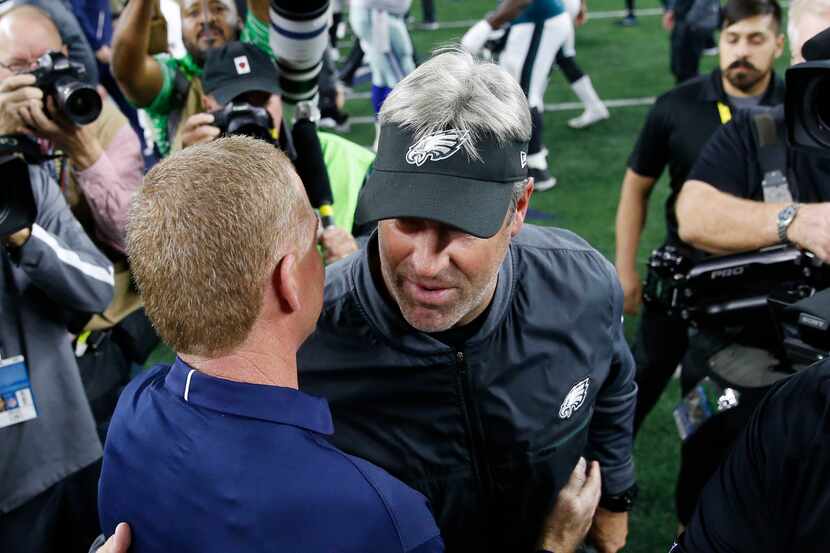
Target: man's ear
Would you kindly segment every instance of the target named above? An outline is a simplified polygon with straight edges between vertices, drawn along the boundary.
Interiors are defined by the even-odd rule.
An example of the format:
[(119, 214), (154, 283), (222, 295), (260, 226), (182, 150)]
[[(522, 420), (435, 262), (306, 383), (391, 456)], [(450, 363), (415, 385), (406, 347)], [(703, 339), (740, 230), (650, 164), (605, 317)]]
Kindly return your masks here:
[(290, 253), (282, 258), (275, 269), (272, 275), (272, 283), (275, 294), (282, 310), (286, 313), (292, 313), (300, 310), (300, 284), (297, 273), (297, 259), (294, 253)]
[(524, 191), (517, 202), (511, 225), (511, 237), (516, 236), (521, 230), (529, 207), (530, 199), (532, 195), (534, 187), (534, 181), (531, 176), (527, 181)]
[(776, 59), (780, 57), (784, 51), (785, 43), (785, 35), (781, 33), (775, 37), (776, 47), (774, 55)]

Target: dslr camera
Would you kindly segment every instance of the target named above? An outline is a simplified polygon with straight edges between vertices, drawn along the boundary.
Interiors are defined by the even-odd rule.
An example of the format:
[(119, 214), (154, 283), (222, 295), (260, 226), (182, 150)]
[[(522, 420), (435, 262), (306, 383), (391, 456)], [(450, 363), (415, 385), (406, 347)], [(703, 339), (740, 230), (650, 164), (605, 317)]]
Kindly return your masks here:
[(100, 115), (102, 108), (102, 100), (95, 87), (83, 82), (86, 72), (84, 66), (77, 62), (71, 60), (61, 52), (49, 51), (37, 60), (37, 67), (29, 72), (36, 77), (36, 86), (42, 90), (46, 96), (52, 96), (60, 110), (72, 121), (78, 125), (85, 125), (91, 123)]
[(230, 102), (221, 109), (210, 113), (214, 118), (213, 125), (219, 128), (224, 135), (244, 135), (274, 143), (273, 124), (271, 116), (264, 107), (255, 106), (245, 102)]

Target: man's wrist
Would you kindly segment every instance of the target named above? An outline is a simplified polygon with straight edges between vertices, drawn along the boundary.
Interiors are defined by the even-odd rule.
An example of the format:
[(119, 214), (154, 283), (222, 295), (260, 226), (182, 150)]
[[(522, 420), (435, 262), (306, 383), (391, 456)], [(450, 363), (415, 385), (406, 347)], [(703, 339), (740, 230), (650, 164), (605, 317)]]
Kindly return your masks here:
[(603, 494), (600, 499), (599, 503), (599, 507), (611, 512), (618, 513), (630, 512), (634, 507), (639, 491), (638, 485), (635, 483), (629, 489), (617, 494)]
[(64, 151), (71, 161), (75, 171), (83, 171), (89, 168), (97, 162), (103, 154), (103, 150), (95, 137), (89, 135), (84, 129), (79, 129), (79, 132), (67, 142)]

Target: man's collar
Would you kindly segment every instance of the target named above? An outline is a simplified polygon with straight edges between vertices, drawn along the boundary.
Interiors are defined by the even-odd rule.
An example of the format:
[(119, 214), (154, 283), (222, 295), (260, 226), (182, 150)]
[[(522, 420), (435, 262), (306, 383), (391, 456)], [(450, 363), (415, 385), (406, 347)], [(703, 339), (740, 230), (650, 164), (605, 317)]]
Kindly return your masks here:
[[(729, 105), (729, 97), (723, 88), (722, 73), (719, 68), (715, 68), (710, 74), (703, 84), (700, 95), (701, 100), (707, 102), (722, 102)], [(772, 70), (769, 83), (760, 101), (760, 105), (775, 105), (784, 101), (784, 83), (777, 76), (774, 70)]]
[[(371, 268), (371, 256), (378, 256), (378, 246), (377, 231), (375, 231), (366, 246), (355, 255), (355, 259), (350, 268), (354, 289), (362, 310), (368, 321), (394, 348), (419, 354), (433, 354), (442, 351), (450, 351), (449, 347), (429, 334), (412, 328), (405, 320), (396, 306), (385, 299), (373, 278)], [(508, 249), (506, 256), (499, 269), (498, 281), (486, 318), (481, 327), (468, 343), (473, 345), (489, 336), (497, 327), (506, 315), (512, 300), (515, 282), (514, 258), (511, 245)]]
[(322, 434), (333, 435), (333, 426), (330, 411), (326, 401), (303, 393), (291, 388), (236, 382), (213, 377), (194, 369), (177, 357), (165, 379), (165, 387), (176, 396), (191, 404), (224, 413), (294, 426)]

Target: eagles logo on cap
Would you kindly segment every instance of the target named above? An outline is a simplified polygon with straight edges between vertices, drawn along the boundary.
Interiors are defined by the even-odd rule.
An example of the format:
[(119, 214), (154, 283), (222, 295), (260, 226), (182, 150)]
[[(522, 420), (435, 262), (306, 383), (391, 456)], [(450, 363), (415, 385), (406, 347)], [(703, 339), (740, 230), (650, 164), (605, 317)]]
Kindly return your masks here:
[(463, 131), (456, 129), (450, 129), (434, 132), (425, 136), (419, 140), (408, 149), (406, 156), (407, 163), (421, 167), (427, 161), (438, 161), (450, 158), (469, 140), (470, 135), (469, 131)]

